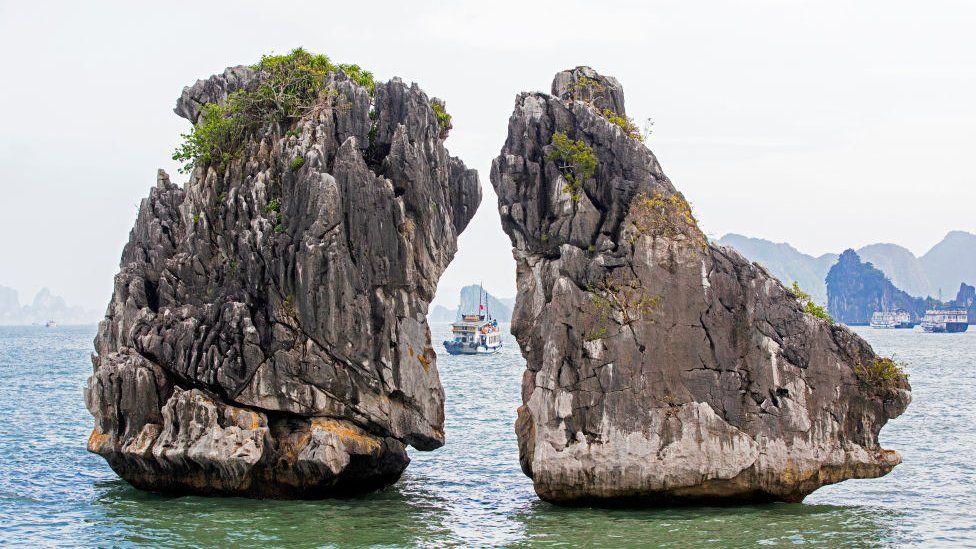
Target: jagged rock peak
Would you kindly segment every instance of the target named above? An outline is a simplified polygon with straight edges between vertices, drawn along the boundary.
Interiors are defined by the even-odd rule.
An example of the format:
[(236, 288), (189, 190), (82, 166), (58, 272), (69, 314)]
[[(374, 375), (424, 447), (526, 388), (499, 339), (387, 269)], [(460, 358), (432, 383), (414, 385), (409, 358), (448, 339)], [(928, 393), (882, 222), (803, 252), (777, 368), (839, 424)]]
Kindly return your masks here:
[(443, 445), (443, 396), (425, 315), (439, 279), (456, 252), (457, 237), (474, 214), (481, 198), (477, 174), (445, 150), (442, 129), (425, 92), (398, 79), (378, 83), (356, 66), (333, 66), (322, 56), (308, 61), (325, 68), (308, 80), (310, 93), (291, 110), (256, 119), (235, 119), (270, 107), (259, 96), (235, 95), (236, 105), (225, 104), (234, 92), (257, 93), (272, 78), (252, 67), (234, 67), (184, 89), (175, 112), (201, 125), (215, 122), (200, 116), (207, 103), (226, 106), (218, 122), (242, 130), (243, 139), (205, 142), (210, 148), (188, 148), (190, 180), (177, 186), (162, 170), (142, 205), (123, 254), (113, 294), (95, 340), (94, 369), (86, 390), (86, 403), (96, 422), (87, 447), (105, 458), (119, 475), (137, 487), (166, 492), (277, 497), (319, 497), (367, 491), (395, 482), (409, 462), (406, 445), (427, 451)]
[(223, 102), (229, 94), (244, 89), (255, 89), (260, 79), (259, 73), (250, 67), (241, 65), (227, 68), (221, 74), (213, 75), (208, 78), (198, 80), (191, 86), (185, 86), (173, 112), (194, 124), (198, 122), (202, 107), (207, 104), (218, 104)]
[(598, 74), (592, 67), (580, 66), (573, 69), (565, 70), (556, 74), (553, 80), (551, 91), (552, 95), (564, 100), (579, 100), (588, 102), (601, 111), (608, 109), (621, 116), (626, 116), (623, 89), (615, 77)]
[[(493, 161), (491, 179), (497, 193), (502, 226), (511, 239), (517, 266), (517, 296), (511, 325), (527, 363), (516, 427), (522, 468), (542, 498), (553, 501), (639, 501), (645, 503), (710, 500), (733, 501), (800, 500), (820, 486), (846, 479), (881, 476), (901, 461), (896, 451), (881, 448), (877, 435), (887, 420), (902, 414), (910, 400), (910, 385), (894, 363), (877, 356), (866, 342), (845, 327), (833, 323), (767, 273), (732, 250), (707, 242), (687, 203), (664, 174), (654, 155), (597, 101), (611, 102), (623, 112), (622, 91), (615, 80), (583, 68), (558, 74), (551, 94), (519, 93), (501, 154)], [(573, 78), (603, 82), (612, 95), (578, 96)]]

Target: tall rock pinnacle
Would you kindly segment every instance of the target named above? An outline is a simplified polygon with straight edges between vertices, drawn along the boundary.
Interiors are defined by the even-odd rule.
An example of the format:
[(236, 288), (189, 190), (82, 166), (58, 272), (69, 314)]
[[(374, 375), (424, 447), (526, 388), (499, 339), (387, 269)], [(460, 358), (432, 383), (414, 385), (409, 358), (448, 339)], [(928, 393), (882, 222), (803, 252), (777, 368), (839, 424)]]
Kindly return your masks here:
[(512, 327), (527, 362), (516, 428), (522, 467), (541, 497), (550, 501), (625, 500), (659, 503), (681, 500), (798, 501), (821, 486), (846, 479), (883, 476), (901, 461), (896, 451), (881, 449), (877, 435), (887, 420), (902, 414), (910, 400), (910, 387), (895, 363), (879, 357), (856, 333), (805, 311), (802, 303), (776, 279), (732, 250), (711, 244), (701, 232), (684, 197), (674, 188), (626, 115), (620, 83), (585, 66), (556, 74), (552, 92), (518, 94), (505, 145), (492, 166), (491, 180), (497, 192), (502, 225), (514, 245), (518, 292)]
[[(87, 448), (104, 457), (119, 475), (137, 487), (166, 492), (282, 497), (317, 497), (368, 491), (396, 481), (408, 463), (406, 444), (428, 451), (444, 444), (443, 395), (425, 316), (439, 278), (455, 254), (457, 239), (482, 199), (476, 173), (446, 151), (433, 101), (416, 85), (407, 86), (399, 79), (378, 83), (356, 66), (332, 66), (326, 58), (299, 51), (261, 61), (266, 67), (235, 67), (185, 89), (175, 111), (204, 129), (184, 150), (195, 159), (189, 182), (181, 189), (163, 171), (141, 207), (115, 281), (115, 291), (95, 341), (94, 370), (85, 393), (95, 424)], [(304, 71), (275, 89), (275, 72), (297, 67)]]

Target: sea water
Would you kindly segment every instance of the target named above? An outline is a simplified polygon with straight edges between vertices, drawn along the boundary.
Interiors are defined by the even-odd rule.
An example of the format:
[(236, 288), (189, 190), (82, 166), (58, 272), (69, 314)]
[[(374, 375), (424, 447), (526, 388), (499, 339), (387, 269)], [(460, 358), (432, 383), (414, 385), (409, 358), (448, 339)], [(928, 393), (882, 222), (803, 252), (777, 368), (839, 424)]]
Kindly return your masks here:
[[(412, 462), (399, 482), (382, 492), (351, 499), (312, 501), (266, 501), (237, 498), (169, 497), (138, 491), (119, 479), (100, 457), (85, 452), (85, 445), (93, 423), (84, 406), (82, 391), (91, 369), (90, 355), (96, 327), (0, 327), (0, 545), (156, 546), (500, 546), (739, 546), (813, 544), (836, 546), (923, 545), (976, 545), (976, 331), (960, 334), (926, 334), (919, 331), (856, 329), (880, 352), (907, 364), (915, 400), (904, 415), (888, 424), (880, 434), (883, 445), (900, 451), (905, 462), (882, 479), (849, 481), (817, 490), (804, 503), (638, 510), (558, 507), (538, 500), (527, 477), (520, 472), (514, 426), (524, 362), (505, 324), (505, 349), (491, 356), (449, 356), (438, 346), (438, 367), (446, 394), (446, 446), (433, 452), (411, 451)], [(449, 324), (432, 326), (435, 343), (449, 336)]]

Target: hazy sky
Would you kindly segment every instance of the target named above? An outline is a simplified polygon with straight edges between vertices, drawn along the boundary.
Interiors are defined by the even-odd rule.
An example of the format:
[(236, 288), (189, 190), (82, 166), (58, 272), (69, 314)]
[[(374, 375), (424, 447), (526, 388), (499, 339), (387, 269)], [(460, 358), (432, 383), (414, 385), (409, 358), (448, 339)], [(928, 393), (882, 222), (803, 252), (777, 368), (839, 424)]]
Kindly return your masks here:
[(265, 52), (285, 52), (297, 46), (367, 67), (383, 80), (397, 75), (446, 100), (455, 124), (446, 146), (482, 175), (483, 206), (459, 242), (460, 251), (441, 282), (437, 302), (452, 306), (460, 286), (481, 280), (497, 296), (514, 295), (514, 266), (507, 237), (502, 233), (488, 176), (490, 163), (502, 145), (516, 92), (548, 89), (554, 72), (583, 63), (618, 78), (624, 86), (629, 114), (638, 121), (653, 117), (655, 131), (648, 143), (674, 184), (690, 199), (706, 233), (715, 237), (731, 231), (789, 243), (812, 255), (882, 241), (900, 243), (920, 255), (951, 229), (976, 231), (976, 177), (970, 161), (976, 149), (976, 4), (967, 1), (885, 2), (754, 0), (631, 2), (283, 2), (0, 2), (0, 47), (4, 53), (0, 135), (0, 284), (18, 288), (23, 302), (44, 285), (76, 304), (103, 309), (138, 205), (161, 166), (182, 182), (169, 156), (188, 124), (171, 112), (183, 86), (231, 65), (255, 62)]

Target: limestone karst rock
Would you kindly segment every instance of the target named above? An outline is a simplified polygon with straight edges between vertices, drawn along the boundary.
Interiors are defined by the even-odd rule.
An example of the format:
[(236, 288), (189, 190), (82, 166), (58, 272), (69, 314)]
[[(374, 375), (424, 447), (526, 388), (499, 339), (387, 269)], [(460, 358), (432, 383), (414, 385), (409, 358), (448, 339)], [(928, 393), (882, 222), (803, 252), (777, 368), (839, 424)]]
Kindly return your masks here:
[[(472, 217), (482, 198), (477, 174), (447, 152), (429, 97), (417, 86), (395, 79), (369, 86), (336, 69), (325, 75), (321, 93), (302, 115), (288, 121), (259, 125), (245, 137), (239, 153), (225, 164), (197, 162), (184, 188), (172, 183), (164, 171), (142, 206), (123, 255), (114, 293), (95, 340), (94, 369), (86, 391), (86, 403), (96, 422), (87, 447), (105, 458), (120, 476), (139, 488), (166, 492), (277, 497), (319, 497), (368, 491), (395, 482), (409, 462), (406, 445), (428, 451), (444, 444), (443, 394), (425, 317), (439, 278), (455, 254), (457, 237)], [(262, 71), (238, 66), (184, 89), (175, 112), (196, 124), (206, 103), (221, 103), (238, 90), (256, 90)]]
[(897, 452), (880, 447), (877, 435), (887, 420), (902, 414), (910, 400), (910, 386), (893, 362), (878, 358), (867, 343), (846, 328), (805, 313), (797, 298), (772, 276), (731, 249), (710, 244), (699, 229), (688, 206), (625, 116), (621, 84), (584, 66), (557, 74), (551, 94), (518, 94), (505, 145), (492, 166), (491, 180), (498, 194), (501, 221), (515, 248), (518, 294), (511, 325), (527, 363), (516, 427), (522, 467), (542, 498), (556, 502), (633, 500), (648, 503), (706, 500), (741, 501), (800, 500), (817, 488), (843, 479), (883, 476), (901, 461)]

